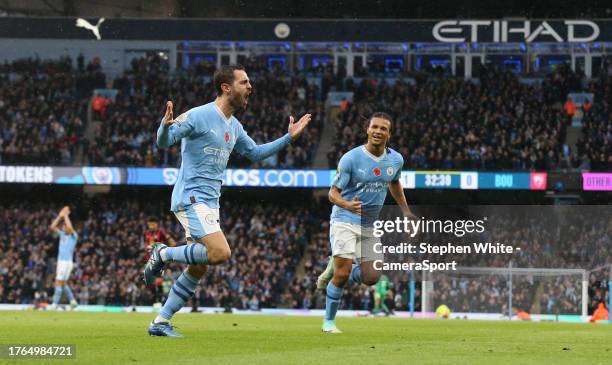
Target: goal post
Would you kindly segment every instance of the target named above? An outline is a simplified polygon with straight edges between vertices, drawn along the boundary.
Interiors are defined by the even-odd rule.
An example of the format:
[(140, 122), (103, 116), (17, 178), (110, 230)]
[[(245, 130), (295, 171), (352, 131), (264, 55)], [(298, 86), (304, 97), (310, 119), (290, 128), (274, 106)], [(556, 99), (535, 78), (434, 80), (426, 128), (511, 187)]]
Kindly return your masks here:
[(531, 314), (580, 316), (583, 321), (588, 315), (588, 307), (589, 271), (584, 269), (544, 268), (521, 268), (510, 265), (506, 267), (460, 267), (452, 271), (422, 272), (422, 285), (421, 308), (424, 314), (434, 312), (438, 305), (447, 305), (453, 313), (496, 314), (511, 319), (520, 311), (525, 311)]

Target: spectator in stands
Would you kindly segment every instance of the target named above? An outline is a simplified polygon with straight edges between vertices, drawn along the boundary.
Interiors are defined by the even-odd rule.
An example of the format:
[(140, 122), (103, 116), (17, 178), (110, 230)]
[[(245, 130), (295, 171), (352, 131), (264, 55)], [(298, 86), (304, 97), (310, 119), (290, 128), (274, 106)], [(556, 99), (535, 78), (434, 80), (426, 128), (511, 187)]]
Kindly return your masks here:
[(111, 100), (100, 95), (97, 95), (93, 98), (92, 103), (92, 108), (95, 114), (94, 117), (95, 120), (103, 121), (106, 120), (106, 111), (108, 106), (111, 102)]
[(576, 112), (577, 107), (572, 98), (570, 96), (570, 99), (569, 97), (564, 105), (564, 110), (565, 110), (568, 117), (573, 118)]
[(583, 103), (582, 108), (585, 113), (591, 110), (591, 109), (593, 105), (591, 101), (590, 101), (587, 97)]

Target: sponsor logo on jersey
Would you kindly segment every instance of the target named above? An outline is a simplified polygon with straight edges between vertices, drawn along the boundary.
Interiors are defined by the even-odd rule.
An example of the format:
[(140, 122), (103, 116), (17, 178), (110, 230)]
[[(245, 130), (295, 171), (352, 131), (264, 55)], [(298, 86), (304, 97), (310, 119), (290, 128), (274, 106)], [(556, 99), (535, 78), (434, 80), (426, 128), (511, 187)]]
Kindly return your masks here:
[(217, 156), (221, 158), (229, 158), (231, 151), (230, 149), (220, 149), (212, 147), (205, 147), (204, 149), (204, 153), (207, 154)]

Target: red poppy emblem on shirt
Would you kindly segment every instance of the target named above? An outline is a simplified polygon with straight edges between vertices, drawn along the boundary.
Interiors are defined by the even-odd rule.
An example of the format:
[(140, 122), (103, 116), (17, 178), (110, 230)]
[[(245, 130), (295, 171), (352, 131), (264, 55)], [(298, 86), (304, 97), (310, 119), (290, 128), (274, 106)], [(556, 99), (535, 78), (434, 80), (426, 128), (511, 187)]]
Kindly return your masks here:
[(375, 167), (373, 170), (373, 174), (378, 177), (379, 176), (381, 175), (381, 171), (379, 167)]
[(227, 144), (228, 142), (229, 144), (230, 137), (229, 133), (230, 132), (226, 131), (224, 137), (224, 138)]

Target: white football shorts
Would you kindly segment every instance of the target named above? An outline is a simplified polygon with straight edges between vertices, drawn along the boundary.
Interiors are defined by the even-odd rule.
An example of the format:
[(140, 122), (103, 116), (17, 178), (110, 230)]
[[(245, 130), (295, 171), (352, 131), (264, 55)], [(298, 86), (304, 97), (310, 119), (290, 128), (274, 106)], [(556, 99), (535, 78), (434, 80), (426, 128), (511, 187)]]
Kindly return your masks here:
[(359, 263), (385, 259), (384, 254), (375, 252), (373, 248), (374, 244), (380, 241), (374, 236), (371, 229), (364, 229), (359, 225), (342, 222), (333, 222), (330, 226), (330, 241), (332, 252), (332, 256), (336, 256), (355, 260)]
[(174, 213), (177, 218), (183, 227), (188, 238), (190, 237), (194, 240), (197, 240), (205, 236), (222, 230), (220, 227), (219, 208), (210, 208), (204, 203), (191, 204), (186, 210), (181, 210)]
[(70, 278), (69, 277), (74, 265), (72, 261), (70, 261), (62, 260), (57, 262), (56, 275), (56, 280), (59, 281), (66, 281)]

